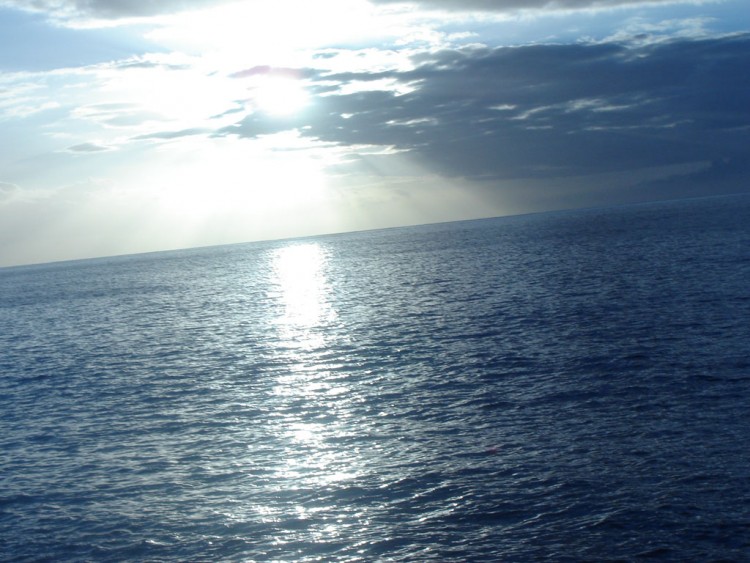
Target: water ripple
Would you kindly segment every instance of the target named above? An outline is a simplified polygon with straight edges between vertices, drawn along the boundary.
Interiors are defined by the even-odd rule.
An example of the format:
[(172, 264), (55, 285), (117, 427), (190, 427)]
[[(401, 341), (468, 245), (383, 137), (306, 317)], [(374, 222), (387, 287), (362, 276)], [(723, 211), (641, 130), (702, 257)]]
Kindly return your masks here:
[(522, 217), (3, 270), (0, 274), (0, 475), (0, 558), (5, 560), (448, 561), (545, 560), (747, 560), (750, 556), (750, 520), (747, 515), (750, 419), (747, 415), (750, 301), (745, 288), (750, 271), (739, 241), (749, 241), (747, 197)]

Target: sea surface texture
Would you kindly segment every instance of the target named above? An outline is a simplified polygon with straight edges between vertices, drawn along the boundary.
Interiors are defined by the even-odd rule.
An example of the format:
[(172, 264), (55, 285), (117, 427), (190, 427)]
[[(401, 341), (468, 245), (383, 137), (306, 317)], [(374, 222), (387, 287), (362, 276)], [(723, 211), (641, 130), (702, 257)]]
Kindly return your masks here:
[(749, 195), (524, 216), (14, 268), (0, 270), (0, 559), (6, 561), (596, 561), (617, 560), (750, 561), (750, 199)]

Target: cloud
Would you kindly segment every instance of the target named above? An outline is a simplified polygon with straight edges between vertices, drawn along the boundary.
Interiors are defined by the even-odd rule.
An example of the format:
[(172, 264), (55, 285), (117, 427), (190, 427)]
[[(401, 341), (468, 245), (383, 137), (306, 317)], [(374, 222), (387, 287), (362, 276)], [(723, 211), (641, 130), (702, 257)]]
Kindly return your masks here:
[(632, 190), (633, 201), (642, 200), (655, 195), (662, 200), (677, 196), (683, 197), (698, 197), (706, 195), (706, 186), (709, 185), (715, 193), (739, 193), (747, 191), (747, 180), (750, 176), (750, 160), (738, 158), (722, 158), (694, 171), (637, 183)]
[[(408, 152), (424, 168), (448, 177), (491, 179), (574, 177), (746, 156), (750, 138), (750, 34), (700, 40), (681, 40), (638, 47), (620, 43), (560, 45), (537, 45), (509, 48), (474, 47), (423, 53), (414, 57), (414, 70), (328, 74), (319, 76), (321, 95), (309, 112), (280, 119), (260, 114), (249, 115), (222, 133), (251, 138), (295, 128), (303, 135), (345, 146), (378, 145)], [(404, 93), (387, 87), (346, 93), (345, 85), (354, 81), (384, 84), (389, 80), (412, 88)]]
[(143, 124), (162, 119), (162, 115), (158, 112), (146, 109), (139, 105), (134, 103), (124, 102), (106, 103), (92, 104), (76, 108), (71, 114), (76, 118), (86, 120), (100, 124), (107, 127), (112, 127), (125, 128), (142, 126)]
[(293, 79), (298, 79), (311, 76), (313, 72), (305, 69), (285, 67), (276, 67), (268, 65), (259, 65), (230, 74), (231, 78), (249, 78), (257, 76)]
[(11, 183), (5, 182), (0, 181), (0, 201), (9, 198), (20, 190), (19, 186), (15, 184)]
[(104, 145), (96, 143), (87, 142), (68, 147), (67, 150), (68, 152), (77, 153), (93, 153), (106, 151), (111, 150), (111, 147)]
[(19, 0), (6, 0), (0, 2), (0, 7), (10, 7), (25, 10), (44, 12), (60, 18), (71, 18), (84, 17), (110, 19), (150, 16), (213, 6), (220, 2), (212, 0), (161, 0), (157, 2), (138, 0)]
[(375, 4), (413, 4), (421, 7), (454, 11), (509, 12), (535, 10), (555, 11), (560, 10), (607, 9), (623, 6), (641, 4), (669, 4), (680, 3), (673, 0), (416, 0), (412, 1), (398, 0), (370, 0)]
[(161, 131), (137, 136), (132, 139), (136, 140), (169, 140), (193, 136), (210, 133), (210, 129), (200, 128), (192, 128), (176, 131)]
[[(24, 10), (42, 12), (61, 20), (91, 19), (98, 20), (114, 20), (126, 18), (141, 18), (216, 7), (236, 3), (234, 0), (161, 0), (157, 2), (138, 0), (0, 0), (0, 7), (9, 7)], [(606, 9), (632, 5), (690, 3), (690, 0), (417, 0), (413, 1), (395, 0), (369, 0), (376, 5), (415, 5), (422, 8), (463, 12), (479, 11), (484, 12), (510, 12), (544, 10), (548, 11)]]
[(141, 57), (136, 57), (108, 64), (113, 69), (125, 70), (132, 69), (151, 69), (174, 70), (188, 70), (191, 68), (189, 64), (183, 63), (178, 64), (161, 61), (151, 60)]

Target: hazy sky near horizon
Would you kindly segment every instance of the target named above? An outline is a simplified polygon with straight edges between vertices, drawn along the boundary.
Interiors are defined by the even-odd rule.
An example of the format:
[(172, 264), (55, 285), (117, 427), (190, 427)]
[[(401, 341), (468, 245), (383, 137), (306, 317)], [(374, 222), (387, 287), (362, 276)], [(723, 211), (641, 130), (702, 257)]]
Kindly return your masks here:
[(161, 0), (0, 0), (0, 266), (590, 206), (749, 191), (750, 187), (750, 17), (747, 0), (686, 1), (674, 0), (426, 0), (404, 3), (393, 0)]

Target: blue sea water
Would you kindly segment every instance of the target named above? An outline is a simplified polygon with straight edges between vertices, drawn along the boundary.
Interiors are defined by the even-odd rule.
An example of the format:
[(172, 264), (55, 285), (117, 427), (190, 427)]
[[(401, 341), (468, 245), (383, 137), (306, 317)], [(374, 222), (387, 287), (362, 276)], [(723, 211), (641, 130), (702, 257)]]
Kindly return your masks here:
[(8, 561), (463, 561), (750, 560), (750, 195), (523, 216), (14, 268), (0, 269), (0, 559)]

